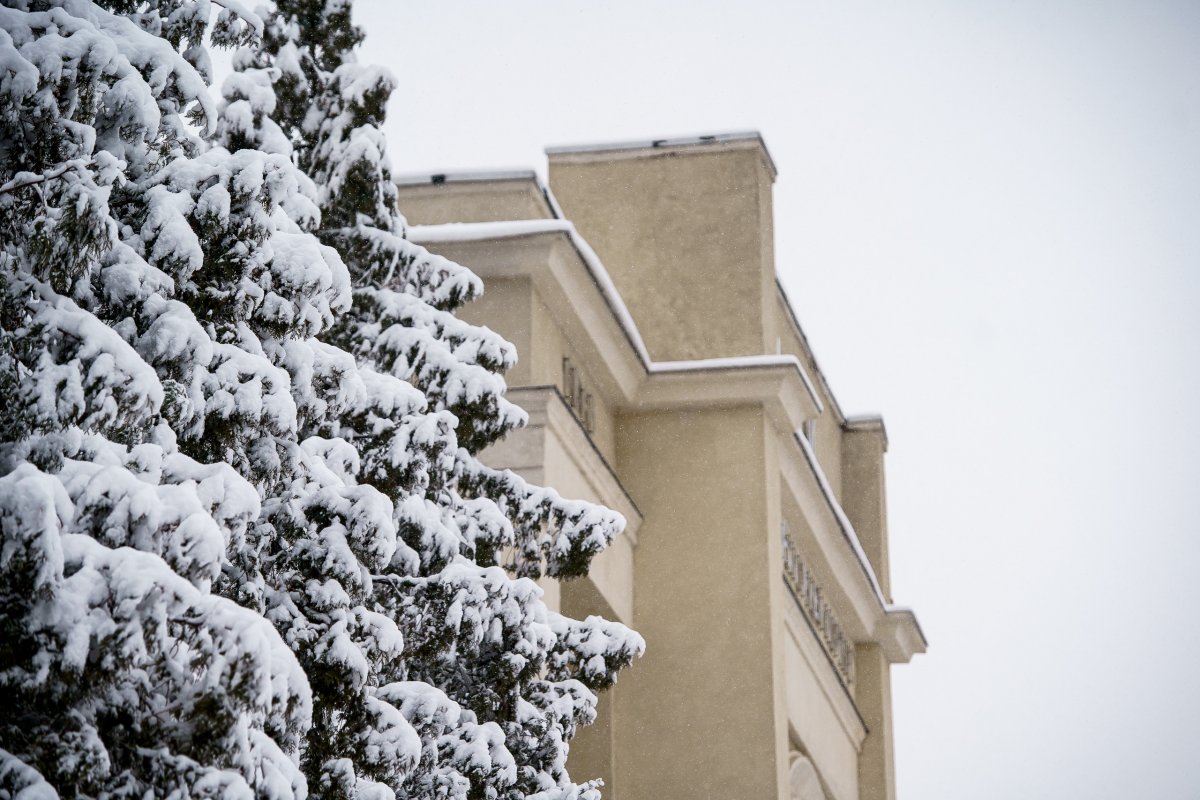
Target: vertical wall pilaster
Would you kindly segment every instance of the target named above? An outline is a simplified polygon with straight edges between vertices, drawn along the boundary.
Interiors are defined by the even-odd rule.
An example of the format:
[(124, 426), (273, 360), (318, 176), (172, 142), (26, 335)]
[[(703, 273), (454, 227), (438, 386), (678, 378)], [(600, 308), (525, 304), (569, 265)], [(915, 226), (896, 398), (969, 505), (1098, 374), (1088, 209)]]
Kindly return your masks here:
[(856, 703), (869, 730), (859, 755), (859, 776), (860, 800), (895, 800), (891, 699), (890, 665), (878, 644), (861, 644), (856, 647), (856, 671), (855, 694)]
[(886, 507), (886, 494), (884, 460), (887, 444), (882, 421), (876, 418), (848, 421), (842, 432), (841, 503), (857, 534), (887, 600), (891, 600)]
[(767, 495), (761, 470), (746, 467), (763, 463), (764, 415), (759, 408), (721, 408), (712, 410), (642, 414), (623, 418), (618, 428), (618, 472), (644, 515), (635, 556), (634, 625), (647, 641), (647, 653), (620, 677), (615, 738), (616, 779), (622, 800), (693, 800), (697, 798), (776, 798), (778, 791), (776, 704), (771, 646), (773, 619), (770, 589), (779, 576), (770, 574)]

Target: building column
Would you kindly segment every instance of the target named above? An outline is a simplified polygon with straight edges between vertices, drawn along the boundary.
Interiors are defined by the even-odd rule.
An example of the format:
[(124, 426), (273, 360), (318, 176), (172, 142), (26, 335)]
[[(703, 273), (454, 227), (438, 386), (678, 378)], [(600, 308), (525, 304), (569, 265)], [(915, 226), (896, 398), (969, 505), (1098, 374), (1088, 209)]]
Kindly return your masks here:
[(856, 645), (855, 686), (855, 700), (868, 730), (859, 755), (859, 800), (895, 800), (895, 785), (892, 728), (890, 665), (878, 644), (869, 643)]

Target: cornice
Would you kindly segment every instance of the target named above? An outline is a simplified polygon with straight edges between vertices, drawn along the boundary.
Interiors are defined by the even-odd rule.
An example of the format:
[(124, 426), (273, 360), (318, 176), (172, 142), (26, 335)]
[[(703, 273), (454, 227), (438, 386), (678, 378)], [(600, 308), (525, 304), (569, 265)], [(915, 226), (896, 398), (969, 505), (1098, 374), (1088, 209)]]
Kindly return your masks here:
[(914, 655), (926, 652), (927, 641), (914, 612), (910, 609), (898, 606), (889, 606), (876, 629), (874, 639), (879, 642), (884, 654), (890, 663), (909, 663)]

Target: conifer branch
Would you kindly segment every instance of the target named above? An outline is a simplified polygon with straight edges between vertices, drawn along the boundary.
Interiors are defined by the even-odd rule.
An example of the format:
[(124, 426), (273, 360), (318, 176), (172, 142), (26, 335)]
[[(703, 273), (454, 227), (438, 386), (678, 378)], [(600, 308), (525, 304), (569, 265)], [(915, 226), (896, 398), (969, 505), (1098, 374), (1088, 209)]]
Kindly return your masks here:
[(210, 0), (211, 4), (227, 10), (233, 13), (242, 21), (247, 23), (254, 29), (257, 36), (261, 36), (263, 32), (263, 21), (256, 15), (239, 2), (233, 2), (233, 0)]
[(88, 167), (93, 163), (93, 159), (77, 159), (67, 162), (59, 167), (42, 174), (23, 179), (15, 178), (0, 186), (0, 195), (17, 192), (22, 189), (41, 184), (61, 177), (73, 169)]

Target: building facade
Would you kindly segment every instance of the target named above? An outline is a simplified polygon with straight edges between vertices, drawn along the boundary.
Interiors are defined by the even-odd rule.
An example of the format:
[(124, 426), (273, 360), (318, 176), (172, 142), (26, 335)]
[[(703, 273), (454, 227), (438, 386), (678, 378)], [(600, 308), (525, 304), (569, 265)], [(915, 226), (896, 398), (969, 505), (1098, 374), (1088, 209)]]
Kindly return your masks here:
[(626, 515), (627, 532), (596, 560), (589, 578), (544, 585), (550, 605), (576, 618), (598, 613), (636, 628), (647, 640), (647, 652), (600, 701), (599, 718), (573, 741), (569, 765), (575, 778), (602, 777), (609, 800), (735, 799), (888, 800), (895, 797), (889, 668), (925, 650), (925, 641), (913, 612), (893, 605), (889, 582), (884, 460), (888, 440), (881, 418), (845, 416), (831, 392), (776, 276), (773, 249), (773, 162), (758, 133), (549, 149), (549, 188), (531, 172), (421, 176), (400, 180), (401, 204), (415, 240), (479, 273), (487, 291), (460, 316), (498, 331), (517, 346), (521, 361), (508, 375), (509, 395), (530, 413), (530, 425), (484, 452), (483, 459), (572, 496), (600, 502)]

